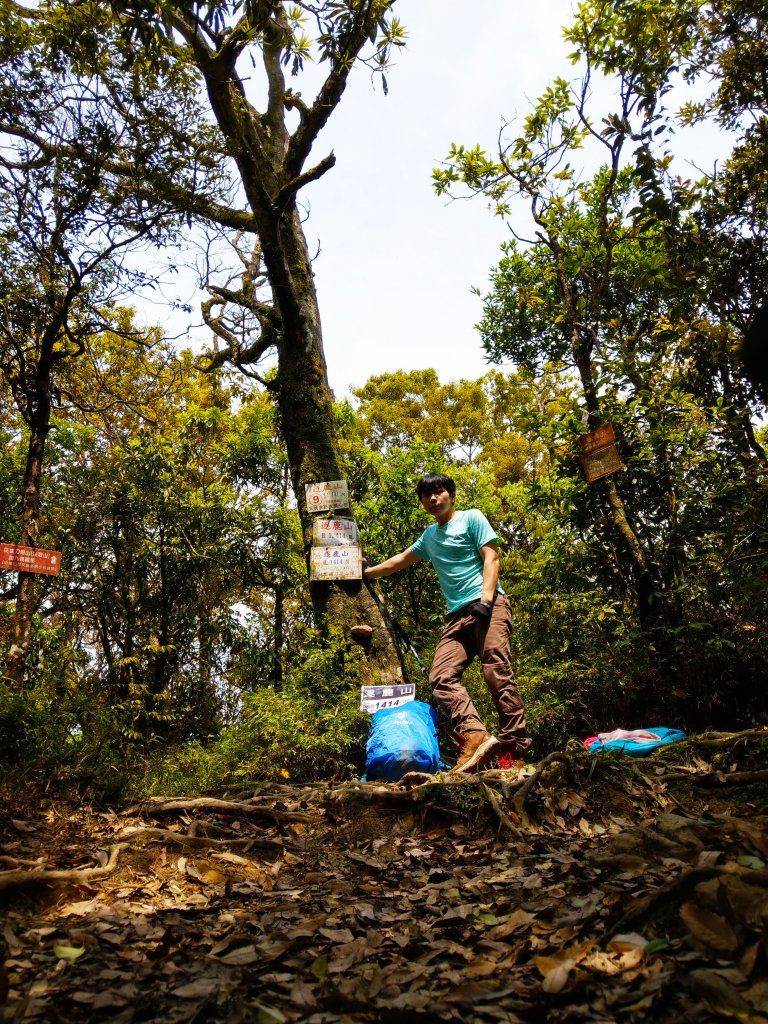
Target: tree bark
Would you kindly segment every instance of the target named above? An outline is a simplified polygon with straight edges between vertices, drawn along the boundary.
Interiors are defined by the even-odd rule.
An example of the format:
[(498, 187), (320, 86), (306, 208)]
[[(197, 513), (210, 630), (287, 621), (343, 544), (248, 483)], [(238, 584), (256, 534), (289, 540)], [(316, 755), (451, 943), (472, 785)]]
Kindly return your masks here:
[[(22, 492), (21, 536), (20, 543), (24, 546), (35, 546), (39, 527), (40, 490), (46, 438), (50, 427), (50, 389), (37, 379), (37, 409), (31, 425)], [(11, 633), (11, 644), (6, 657), (4, 675), (16, 688), (21, 688), (31, 644), (32, 618), (36, 607), (35, 598), (35, 574), (21, 571), (18, 575), (18, 589)]]
[[(654, 579), (646, 553), (628, 518), (624, 504), (612, 476), (608, 476), (597, 482), (608, 507), (608, 515), (616, 530), (624, 553), (634, 575), (639, 615), (642, 620), (648, 620), (654, 611)], [(577, 327), (573, 326), (571, 332), (571, 345), (584, 392), (590, 427), (595, 428), (602, 422), (602, 415), (592, 370), (591, 360), (592, 346), (583, 339)], [(561, 291), (568, 307), (571, 318), (575, 324), (576, 317), (569, 288), (561, 280)]]
[[(332, 154), (310, 171), (302, 170), (313, 140), (341, 97), (349, 69), (342, 60), (329, 75), (313, 108), (304, 108), (299, 126), (291, 136), (284, 123), (287, 91), (282, 73), (279, 26), (270, 19), (264, 25), (263, 60), (269, 83), (268, 104), (263, 115), (250, 106), (235, 69), (236, 48), (214, 54), (179, 12), (177, 26), (186, 37), (205, 82), (211, 109), (235, 162), (253, 216), (280, 323), (276, 338), (278, 356), (277, 407), (303, 530), (307, 560), (312, 542), (312, 517), (306, 507), (305, 484), (344, 478), (336, 440), (332, 393), (328, 383), (319, 310), (311, 263), (295, 197), (301, 185), (320, 176), (334, 164)], [(398, 648), (379, 611), (359, 580), (340, 583), (310, 583), (310, 590), (316, 622), (322, 630), (333, 624), (347, 631), (355, 624), (368, 624), (374, 627), (374, 640), (363, 656), (363, 673), (384, 684), (402, 680), (403, 667)], [(358, 30), (360, 49), (371, 28)], [(352, 61), (357, 53), (350, 42)]]

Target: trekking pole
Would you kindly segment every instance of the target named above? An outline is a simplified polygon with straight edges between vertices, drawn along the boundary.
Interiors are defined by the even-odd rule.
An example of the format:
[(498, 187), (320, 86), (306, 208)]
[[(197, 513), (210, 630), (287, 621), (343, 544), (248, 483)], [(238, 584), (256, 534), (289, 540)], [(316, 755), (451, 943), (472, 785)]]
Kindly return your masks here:
[(420, 657), (408, 635), (402, 626), (394, 617), (385, 603), (383, 597), (371, 582), (363, 577), (363, 581), (378, 607), (383, 617), (403, 648), (413, 656), (427, 681), (429, 682), (429, 672)]
[[(430, 677), (429, 672), (419, 655), (406, 631), (392, 614), (374, 583), (363, 576), (363, 581), (370, 594), (377, 605), (387, 625), (393, 633), (403, 649), (410, 653), (414, 658), (419, 666), (427, 682), (430, 683)], [(448, 740), (456, 749), (458, 746), (450, 722), (444, 709), (439, 702), (433, 700), (432, 704), (437, 707), (437, 713), (443, 717)]]

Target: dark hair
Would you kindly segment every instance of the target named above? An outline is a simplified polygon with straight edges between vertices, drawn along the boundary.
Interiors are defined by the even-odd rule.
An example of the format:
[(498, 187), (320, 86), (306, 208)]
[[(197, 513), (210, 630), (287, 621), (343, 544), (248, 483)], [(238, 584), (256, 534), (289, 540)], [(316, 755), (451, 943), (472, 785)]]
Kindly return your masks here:
[(451, 497), (455, 497), (456, 489), (456, 485), (453, 479), (446, 475), (438, 473), (424, 473), (418, 482), (416, 488), (416, 492), (420, 500), (424, 495), (432, 493), (437, 490), (444, 489), (449, 493)]

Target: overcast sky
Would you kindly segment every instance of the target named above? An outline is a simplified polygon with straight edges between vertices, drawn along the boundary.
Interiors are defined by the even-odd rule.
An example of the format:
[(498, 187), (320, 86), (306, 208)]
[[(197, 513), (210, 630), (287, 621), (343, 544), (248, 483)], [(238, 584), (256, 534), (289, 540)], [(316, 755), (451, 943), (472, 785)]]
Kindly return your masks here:
[(317, 146), (317, 157), (332, 148), (338, 160), (335, 168), (303, 194), (311, 209), (305, 228), (311, 249), (321, 245), (315, 270), (331, 386), (339, 399), (373, 375), (394, 370), (435, 367), (442, 380), (478, 377), (488, 370), (474, 326), (481, 316), (481, 300), (470, 292), (473, 285), (484, 289), (508, 230), (481, 199), (450, 201), (434, 196), (430, 171), (446, 157), (451, 142), (494, 147), (502, 121), (527, 112), (529, 104), (556, 74), (571, 73), (560, 28), (570, 20), (571, 0), (472, 0), (399, 0), (395, 7), (408, 32), (408, 43), (388, 77), (389, 94), (372, 85), (366, 69), (358, 69)]
[[(487, 290), (491, 268), (498, 262), (500, 245), (510, 235), (507, 226), (490, 212), (482, 198), (451, 201), (434, 196), (430, 171), (445, 158), (452, 142), (494, 150), (502, 123), (526, 116), (532, 103), (557, 74), (574, 79), (578, 71), (569, 63), (561, 29), (572, 20), (573, 0), (397, 0), (395, 8), (408, 33), (407, 48), (398, 53), (388, 77), (388, 96), (364, 67), (356, 67), (340, 105), (317, 141), (309, 167), (333, 149), (338, 163), (321, 179), (304, 188), (299, 196), (309, 209), (305, 229), (311, 253), (319, 252), (314, 263), (330, 384), (339, 399), (374, 375), (401, 369), (436, 368), (442, 381), (480, 377), (488, 368), (474, 327), (483, 313), (481, 300), (470, 289)], [(711, 163), (710, 150), (677, 140), (675, 150)], [(197, 348), (210, 339), (200, 328), (178, 342)], [(308, 101), (311, 95), (306, 83), (291, 83)], [(200, 294), (184, 296), (199, 310)]]

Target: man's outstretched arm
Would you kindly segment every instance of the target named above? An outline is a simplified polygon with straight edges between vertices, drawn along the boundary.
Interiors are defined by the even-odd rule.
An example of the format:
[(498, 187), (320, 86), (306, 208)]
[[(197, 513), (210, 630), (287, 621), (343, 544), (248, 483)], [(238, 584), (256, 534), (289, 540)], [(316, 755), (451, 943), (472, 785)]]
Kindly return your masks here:
[(493, 603), (499, 578), (499, 559), (497, 542), (493, 541), (480, 548), (479, 553), (483, 562), (482, 575), (483, 579), (482, 601)]
[(382, 562), (374, 566), (365, 566), (363, 569), (363, 577), (368, 580), (390, 575), (421, 561), (420, 557), (409, 548), (402, 552), (389, 558)]

